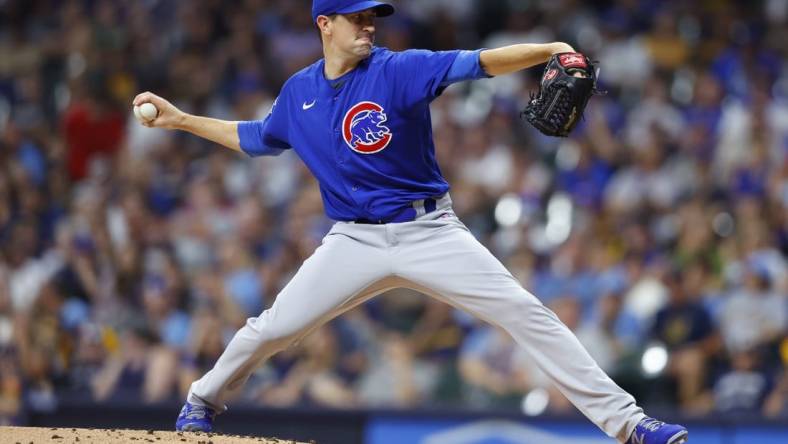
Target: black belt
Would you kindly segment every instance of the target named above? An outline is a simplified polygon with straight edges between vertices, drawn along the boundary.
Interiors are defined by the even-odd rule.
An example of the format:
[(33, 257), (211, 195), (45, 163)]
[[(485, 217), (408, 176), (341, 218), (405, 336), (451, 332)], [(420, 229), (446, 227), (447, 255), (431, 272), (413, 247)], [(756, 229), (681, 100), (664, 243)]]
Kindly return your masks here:
[[(416, 207), (420, 205), (422, 201), (415, 201), (411, 206), (404, 209), (392, 217), (382, 219), (374, 220), (363, 218), (356, 219), (352, 222), (359, 224), (379, 224), (396, 223), (409, 222), (414, 220), (420, 216), (419, 212)], [(427, 198), (423, 199), (424, 214), (428, 214), (436, 210), (437, 208), (438, 199), (442, 199), (443, 195), (437, 199), (433, 198)]]

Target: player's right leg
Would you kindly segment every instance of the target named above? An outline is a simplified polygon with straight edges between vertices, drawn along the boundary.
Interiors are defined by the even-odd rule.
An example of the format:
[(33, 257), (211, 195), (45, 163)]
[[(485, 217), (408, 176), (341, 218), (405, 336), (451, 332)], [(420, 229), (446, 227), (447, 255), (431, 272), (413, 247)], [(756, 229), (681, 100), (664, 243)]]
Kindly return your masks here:
[(304, 263), (292, 279), (280, 293), (271, 307), (256, 318), (251, 318), (235, 335), (211, 370), (191, 385), (187, 402), (176, 424), (176, 428), (206, 431), (216, 413), (224, 411), (224, 401), (241, 388), (249, 376), (265, 359), (282, 350), (314, 329), (372, 296), (393, 287), (388, 278), (390, 271), (385, 245), (385, 226), (338, 223), (324, 239), (322, 244)]

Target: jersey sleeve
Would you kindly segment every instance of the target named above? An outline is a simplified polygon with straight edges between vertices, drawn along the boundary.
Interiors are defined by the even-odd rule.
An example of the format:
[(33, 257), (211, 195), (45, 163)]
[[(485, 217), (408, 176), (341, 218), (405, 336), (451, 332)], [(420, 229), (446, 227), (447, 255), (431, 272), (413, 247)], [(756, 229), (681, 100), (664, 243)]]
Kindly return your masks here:
[(461, 51), (439, 51), (435, 52), (426, 50), (410, 50), (402, 52), (395, 53), (391, 59), (388, 69), (389, 77), (395, 86), (394, 91), (396, 99), (406, 106), (412, 106), (422, 102), (429, 102), (436, 98), (445, 88), (444, 80), (454, 62)]
[(264, 120), (239, 122), (238, 127), (238, 134), (242, 151), (253, 157), (266, 155), (273, 156), (281, 154), (284, 150), (292, 147), (289, 143), (286, 113), (286, 103), (280, 104), (277, 98), (269, 114)]
[(471, 80), (494, 77), (485, 72), (481, 65), (480, 55), (483, 49), (472, 51), (464, 50), (459, 52), (455, 60), (452, 64), (442, 82), (440, 86), (448, 86), (454, 83)]

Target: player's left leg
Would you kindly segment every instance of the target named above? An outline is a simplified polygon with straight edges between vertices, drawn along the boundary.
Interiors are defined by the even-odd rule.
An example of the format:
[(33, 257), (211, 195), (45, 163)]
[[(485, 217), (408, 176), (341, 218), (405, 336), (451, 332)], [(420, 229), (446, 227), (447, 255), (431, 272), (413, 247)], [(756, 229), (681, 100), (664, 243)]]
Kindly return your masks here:
[[(626, 442), (646, 416), (633, 397), (622, 389), (603, 372), (568, 328), (532, 294), (523, 289), (521, 285), (485, 247), (481, 245), (452, 213), (446, 213), (433, 220), (423, 220), (398, 225), (397, 234), (400, 247), (395, 261), (397, 265), (396, 274), (415, 284), (415, 288), (468, 311), (486, 321), (504, 328), (527, 352), (538, 366), (573, 404), (610, 437)], [(678, 440), (655, 440), (661, 444), (682, 442)]]

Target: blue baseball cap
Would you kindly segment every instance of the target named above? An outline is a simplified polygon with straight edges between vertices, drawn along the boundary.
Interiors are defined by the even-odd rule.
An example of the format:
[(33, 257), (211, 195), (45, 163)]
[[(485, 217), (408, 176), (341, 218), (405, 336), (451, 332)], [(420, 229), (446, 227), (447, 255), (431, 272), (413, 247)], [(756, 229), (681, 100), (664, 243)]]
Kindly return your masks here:
[(382, 2), (376, 1), (342, 0), (313, 0), (312, 5), (312, 18), (314, 22), (319, 15), (348, 14), (374, 8), (378, 17), (383, 17), (392, 15), (395, 11), (394, 7), (390, 4)]

